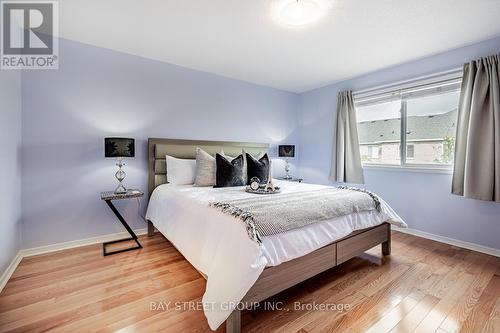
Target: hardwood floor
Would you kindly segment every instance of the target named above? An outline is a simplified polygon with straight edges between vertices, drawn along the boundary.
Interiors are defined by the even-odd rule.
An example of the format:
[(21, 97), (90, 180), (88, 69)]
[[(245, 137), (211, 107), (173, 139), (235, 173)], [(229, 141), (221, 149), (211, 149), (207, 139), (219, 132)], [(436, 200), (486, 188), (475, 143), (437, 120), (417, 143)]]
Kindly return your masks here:
[[(394, 232), (392, 240), (392, 255), (382, 261), (379, 246), (362, 255), (286, 291), (270, 299), (257, 310), (242, 312), (243, 332), (426, 332), (452, 333), (457, 332), (500, 332), (500, 258), (495, 257), (400, 233)], [(103, 257), (100, 245), (87, 246), (23, 259), (5, 288), (0, 294), (0, 332), (112, 332), (210, 332), (201, 309), (193, 309), (201, 299), (206, 282), (200, 275), (160, 234), (151, 238), (140, 237), (145, 249)], [(278, 308), (273, 311), (262, 308), (272, 304)], [(343, 306), (349, 310), (339, 311), (339, 306)], [(217, 332), (225, 332), (222, 326)], [(311, 310), (322, 306), (327, 308)]]

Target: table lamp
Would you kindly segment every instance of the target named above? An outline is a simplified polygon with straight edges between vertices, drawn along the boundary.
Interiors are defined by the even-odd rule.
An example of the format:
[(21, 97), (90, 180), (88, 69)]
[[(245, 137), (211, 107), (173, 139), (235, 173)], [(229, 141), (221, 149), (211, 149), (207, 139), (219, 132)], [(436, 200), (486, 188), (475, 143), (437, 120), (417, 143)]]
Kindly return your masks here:
[(122, 194), (127, 192), (127, 190), (122, 183), (126, 176), (126, 173), (121, 169), (125, 164), (123, 161), (124, 158), (131, 157), (135, 157), (135, 140), (132, 138), (120, 138), (112, 137), (110, 138), (105, 138), (105, 158), (117, 158), (117, 162), (118, 170), (115, 174), (119, 184), (115, 190), (115, 194)]
[(289, 158), (291, 158), (295, 157), (295, 146), (293, 145), (279, 145), (278, 148), (278, 156), (281, 157), (285, 157), (285, 163), (286, 161), (285, 168), (285, 174), (286, 172), (284, 179), (288, 180), (293, 178), (289, 175), (290, 167), (289, 162)]

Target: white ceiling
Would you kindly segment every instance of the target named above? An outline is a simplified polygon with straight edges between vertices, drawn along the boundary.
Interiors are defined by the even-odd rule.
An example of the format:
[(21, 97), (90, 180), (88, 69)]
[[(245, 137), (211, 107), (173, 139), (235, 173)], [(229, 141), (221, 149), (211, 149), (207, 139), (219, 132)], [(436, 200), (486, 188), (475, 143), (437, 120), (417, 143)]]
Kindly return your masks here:
[(319, 21), (307, 26), (291, 28), (275, 20), (274, 10), (281, 0), (64, 0), (60, 2), (60, 35), (65, 38), (225, 76), (294, 92), (301, 92), (386, 67), (426, 56), (500, 35), (500, 0), (321, 0), (328, 6), (325, 14)]

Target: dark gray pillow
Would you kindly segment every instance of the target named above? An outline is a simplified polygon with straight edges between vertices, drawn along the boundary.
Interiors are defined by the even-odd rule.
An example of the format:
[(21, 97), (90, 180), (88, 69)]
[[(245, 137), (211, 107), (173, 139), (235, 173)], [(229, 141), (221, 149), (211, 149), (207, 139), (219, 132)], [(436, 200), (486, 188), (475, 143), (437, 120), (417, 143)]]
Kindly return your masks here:
[(216, 153), (216, 183), (213, 187), (222, 187), (241, 186), (245, 186), (244, 169), (244, 159), (243, 155), (239, 155), (231, 161), (226, 158), (220, 154)]
[(269, 164), (270, 166), (269, 159), (267, 153), (262, 157), (258, 160), (253, 157), (250, 154), (246, 153), (246, 158), (247, 174), (248, 186), (250, 181), (253, 177), (257, 177), (261, 183), (267, 183), (269, 174)]

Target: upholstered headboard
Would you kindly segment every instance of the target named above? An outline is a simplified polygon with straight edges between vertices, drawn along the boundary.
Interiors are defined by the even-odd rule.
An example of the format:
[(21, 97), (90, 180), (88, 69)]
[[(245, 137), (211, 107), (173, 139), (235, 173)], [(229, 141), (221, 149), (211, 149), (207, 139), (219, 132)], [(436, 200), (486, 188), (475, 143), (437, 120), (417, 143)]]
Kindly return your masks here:
[(236, 156), (240, 154), (243, 148), (249, 153), (254, 155), (262, 151), (268, 152), (269, 148), (269, 144), (259, 143), (230, 142), (220, 141), (208, 141), (150, 138), (148, 142), (149, 169), (148, 174), (148, 191), (150, 195), (157, 186), (167, 183), (166, 160), (166, 154), (177, 158), (192, 159), (196, 158), (196, 146), (215, 156), (222, 148), (225, 154), (231, 156)]

